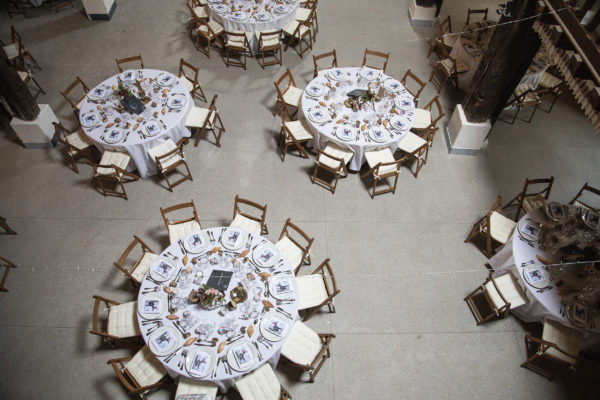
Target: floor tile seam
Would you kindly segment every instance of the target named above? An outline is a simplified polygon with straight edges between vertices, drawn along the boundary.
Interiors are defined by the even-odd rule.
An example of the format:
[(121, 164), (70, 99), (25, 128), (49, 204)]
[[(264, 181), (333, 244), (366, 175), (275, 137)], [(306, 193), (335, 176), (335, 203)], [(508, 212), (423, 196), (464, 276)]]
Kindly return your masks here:
[(445, 335), (468, 334), (478, 335), (483, 334), (492, 335), (507, 334), (522, 333), (521, 331), (509, 330), (500, 330), (496, 331), (487, 331), (483, 332), (469, 331), (418, 331), (410, 332), (406, 331), (388, 332), (341, 332), (337, 331), (333, 332), (336, 336), (344, 335), (348, 336), (369, 335), (389, 336), (391, 335), (396, 336), (419, 335), (437, 335), (441, 334)]

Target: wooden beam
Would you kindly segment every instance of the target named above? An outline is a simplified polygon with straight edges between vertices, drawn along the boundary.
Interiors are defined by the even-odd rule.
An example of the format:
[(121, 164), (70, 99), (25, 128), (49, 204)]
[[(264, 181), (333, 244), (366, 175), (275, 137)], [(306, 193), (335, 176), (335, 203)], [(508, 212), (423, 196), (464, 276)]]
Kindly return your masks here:
[(588, 32), (594, 32), (600, 23), (600, 11), (596, 11), (595, 15), (593, 16), (591, 20), (585, 27)]

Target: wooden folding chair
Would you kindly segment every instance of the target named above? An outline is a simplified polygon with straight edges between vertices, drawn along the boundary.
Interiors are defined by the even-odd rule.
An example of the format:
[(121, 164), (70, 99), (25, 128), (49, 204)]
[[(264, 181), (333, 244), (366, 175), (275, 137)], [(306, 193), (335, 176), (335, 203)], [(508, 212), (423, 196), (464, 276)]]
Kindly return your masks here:
[(185, 3), (190, 12), (190, 21), (195, 20), (208, 20), (209, 15), (208, 5), (206, 1), (204, 4), (199, 0), (189, 0)]
[[(321, 70), (335, 68), (339, 67), (338, 66), (337, 58), (335, 48), (332, 51), (320, 54), (321, 55), (313, 55), (314, 71), (314, 77), (316, 78)], [(324, 59), (331, 59), (331, 62), (328, 60), (326, 64), (327, 66), (323, 68), (319, 68), (318, 61)]]
[[(470, 69), (467, 63), (462, 58), (458, 57), (455, 58), (450, 56), (446, 48), (442, 46), (441, 52), (443, 58), (436, 62), (435, 67), (437, 67), (433, 70), (429, 80), (438, 90), (438, 95), (443, 89), (449, 80), (455, 88), (458, 88), (458, 78), (460, 74), (466, 73)], [(441, 72), (444, 78), (440, 80), (436, 75), (437, 72)]]
[[(188, 143), (188, 138), (183, 138), (176, 144), (169, 138), (163, 143), (148, 150), (148, 154), (155, 160), (158, 170), (164, 177), (170, 191), (172, 192), (174, 187), (188, 180), (192, 181), (193, 179), (188, 165), (185, 159), (182, 146)], [(185, 167), (186, 173), (172, 183), (169, 179), (169, 174), (180, 166)]]
[[(507, 317), (510, 310), (522, 306), (528, 302), (526, 295), (512, 274), (511, 272), (495, 278), (493, 272), (490, 272), (489, 276), (485, 282), (464, 298), (468, 305), (476, 320), (477, 325), (487, 322), (494, 318), (499, 319)], [(487, 304), (476, 301), (476, 296), (483, 297)]]
[(25, 64), (25, 58), (28, 58), (37, 69), (40, 70), (42, 69), (40, 65), (25, 46), (21, 36), (15, 28), (11, 25), (11, 44), (6, 46), (2, 43), (5, 52), (9, 60), (16, 69), (21, 70), (29, 70)]
[(404, 152), (410, 159), (414, 159), (416, 162), (415, 178), (418, 178), (418, 175), (423, 165), (426, 164), (430, 146), (432, 145), (433, 139), (437, 130), (436, 128), (431, 128), (428, 132), (426, 138), (421, 137), (411, 132), (407, 133), (403, 139), (399, 142), (397, 150)]
[(120, 73), (124, 71), (122, 67), (123, 64), (125, 64), (133, 62), (138, 62), (139, 60), (139, 67), (137, 67), (143, 69), (145, 68), (141, 54), (139, 54), (139, 55), (120, 59), (116, 59), (116, 63)]
[[(317, 158), (315, 161), (315, 166), (312, 177), (312, 184), (316, 183), (330, 190), (334, 195), (339, 179), (349, 176), (345, 165), (353, 158), (354, 154), (351, 150), (343, 147), (334, 142), (329, 142), (325, 148), (326, 149), (317, 149)], [(327, 173), (328, 181), (319, 174), (323, 172)]]
[(526, 347), (528, 357), (526, 361), (521, 364), (521, 367), (529, 369), (550, 380), (563, 376), (576, 369), (581, 360), (579, 356), (581, 346), (582, 338), (581, 332), (573, 328), (567, 327), (556, 321), (546, 319), (544, 323), (543, 330), (541, 338), (537, 338), (530, 335), (525, 335)]
[(304, 121), (291, 121), (291, 119), (284, 109), (281, 114), (282, 118), (282, 123), (278, 141), (278, 146), (281, 151), (281, 158), (283, 162), (290, 146), (295, 146), (298, 150), (303, 158), (310, 158), (303, 145), (305, 144), (314, 138)]
[[(303, 93), (303, 90), (297, 87), (295, 81), (289, 67), (284, 74), (274, 83), (277, 91), (277, 97), (273, 115), (277, 115), (278, 111), (281, 115), (283, 109), (285, 112), (288, 116), (293, 117), (300, 106), (301, 97)], [(291, 113), (287, 106), (295, 107), (295, 113)]]
[(225, 31), (223, 25), (214, 20), (207, 21), (200, 19), (195, 19), (192, 22), (192, 28), (191, 32), (195, 45), (196, 49), (204, 54), (210, 59), (210, 51), (211, 45), (215, 42), (220, 45), (220, 50), (224, 50), (224, 45), (223, 36)]
[[(261, 54), (262, 58), (262, 65), (263, 70), (265, 66), (278, 64), (282, 65), (283, 52), (282, 47), (282, 42), (281, 38), (283, 34), (281, 29), (276, 31), (263, 31), (257, 32), (258, 36), (258, 50)], [(272, 54), (275, 60), (267, 61), (265, 59), (265, 55), (268, 53)], [(279, 54), (279, 57), (276, 56)]]
[[(393, 155), (389, 148), (383, 148), (385, 149), (366, 151), (365, 156), (369, 169), (369, 170), (362, 174), (361, 177), (363, 179), (369, 176), (372, 178), (372, 191), (370, 195), (372, 199), (378, 195), (390, 192), (395, 193), (396, 188), (401, 165), (408, 159), (408, 155), (405, 156), (398, 160), (395, 160)], [(387, 179), (388, 178), (394, 178), (394, 183), (383, 189), (377, 190), (378, 183)]]
[[(99, 187), (103, 196), (111, 196), (120, 197), (128, 200), (124, 185), (125, 179), (136, 181), (140, 179), (139, 176), (127, 171), (126, 169), (130, 159), (130, 155), (119, 151), (105, 150), (99, 163), (98, 164), (84, 160), (93, 168), (94, 172), (93, 178)], [(121, 193), (116, 189), (121, 186)], [(116, 186), (113, 189), (112, 185)]]
[(467, 243), (477, 237), (483, 237), (485, 241), (484, 253), (488, 259), (491, 257), (497, 246), (493, 246), (494, 243), (505, 244), (510, 238), (516, 226), (515, 222), (501, 214), (502, 209), (501, 204), (501, 196), (498, 196), (496, 201), (495, 201), (486, 215), (476, 222), (464, 242)]
[[(134, 239), (127, 247), (114, 265), (130, 279), (134, 287), (138, 287), (146, 274), (149, 270), (153, 262), (157, 259), (158, 255), (144, 242), (138, 236), (134, 235)], [(136, 257), (132, 257), (135, 262), (131, 262), (132, 253), (138, 246), (142, 252)]]
[(97, 162), (98, 159), (93, 146), (93, 141), (80, 129), (75, 132), (69, 130), (60, 124), (53, 122), (53, 124), (55, 131), (55, 135), (58, 141), (66, 147), (67, 153), (71, 162), (74, 172), (79, 173), (77, 162), (77, 157), (81, 156), (91, 162)]
[[(362, 67), (367, 66), (367, 67), (381, 70), (385, 73), (387, 66), (389, 58), (390, 52), (386, 53), (370, 50), (366, 47), (363, 58)], [(372, 59), (370, 61), (379, 60), (383, 62), (383, 66), (377, 65), (379, 66), (368, 65), (368, 59)]]
[(33, 76), (30, 71), (28, 71), (18, 70), (17, 72), (23, 83), (27, 86), (29, 86), (29, 83), (32, 82), (37, 86), (37, 91), (36, 89), (35, 94), (32, 95), (34, 99), (38, 99), (36, 98), (41, 94), (45, 94), (45, 92), (41, 87), (37, 81)]
[[(482, 9), (470, 9), (469, 7), (467, 17), (465, 25), (463, 30), (466, 30), (466, 27), (472, 23), (486, 21), (488, 16), (488, 8)], [(478, 21), (471, 21), (471, 15), (476, 16), (481, 15), (481, 19)]]
[(199, 72), (199, 68), (189, 63), (182, 58), (181, 57), (178, 74), (178, 77), (182, 79), (188, 90), (192, 98), (197, 97), (206, 103), (207, 99), (199, 83), (198, 78)]
[(309, 319), (326, 304), (330, 312), (335, 314), (334, 298), (340, 291), (337, 286), (337, 284), (333, 270), (330, 264), (329, 258), (322, 262), (320, 266), (309, 275), (300, 276), (296, 278), (299, 296), (299, 310), (304, 310), (304, 314), (303, 322)]
[[(526, 84), (520, 84), (514, 89), (512, 99), (506, 106), (505, 109), (508, 110), (514, 109), (513, 119), (509, 120), (504, 118), (498, 118), (501, 120), (510, 124), (514, 124), (517, 119), (530, 123), (532, 120), (538, 107), (542, 101), (540, 94), (545, 90), (543, 89), (536, 89)], [(525, 108), (531, 108), (533, 109), (528, 117), (519, 116)]]
[(266, 223), (266, 217), (267, 205), (262, 205), (253, 201), (239, 197), (236, 193), (232, 221), (229, 226), (239, 228), (259, 235), (268, 234), (268, 229)]
[(314, 241), (314, 239), (307, 234), (297, 225), (291, 222), (290, 218), (288, 218), (285, 223), (276, 245), (284, 256), (289, 260), (291, 265), (295, 268), (295, 275), (297, 275), (302, 265), (310, 265), (311, 263), (310, 249)]
[[(526, 207), (526, 199), (540, 196), (547, 200), (549, 196), (553, 184), (554, 178), (552, 175), (550, 178), (532, 179), (526, 178), (522, 191), (520, 192), (501, 209), (506, 209), (510, 207), (517, 207), (517, 211), (514, 220), (518, 221), (522, 210), (526, 213), (532, 211)], [(532, 190), (529, 186), (535, 186)]]
[(0, 260), (4, 265), (6, 269), (4, 273), (0, 282), (0, 291), (3, 292), (8, 292), (8, 290), (5, 286), (6, 281), (10, 270), (12, 268), (17, 268), (17, 265), (10, 261), (4, 257), (0, 256)]
[[(295, 20), (292, 21), (287, 25), (283, 28), (283, 33), (289, 38), (283, 51), (287, 51), (292, 42), (297, 41), (299, 46), (298, 52), (301, 58), (302, 58), (305, 52), (312, 49), (313, 38), (312, 29), (312, 16), (306, 21), (302, 22)], [(306, 47), (303, 50), (302, 45), (303, 43), (307, 43)], [(311, 11), (311, 15), (313, 15), (316, 9)], [(305, 39), (308, 35), (308, 42), (305, 41)]]
[(331, 357), (330, 347), (333, 340), (336, 336), (333, 334), (318, 334), (300, 321), (295, 321), (291, 331), (284, 343), (281, 350), (281, 354), (287, 359), (304, 370), (309, 373), (309, 382), (313, 383), (315, 378), (327, 359)]
[[(87, 94), (90, 90), (89, 88), (78, 75), (75, 80), (61, 93), (65, 99), (69, 102), (75, 115), (77, 120), (79, 120), (79, 112), (83, 103), (86, 99)], [(79, 86), (81, 89), (79, 93), (76, 97), (72, 94)]]
[(4, 0), (4, 8), (8, 14), (11, 19), (13, 15), (23, 15), (28, 18), (27, 10), (31, 9), (31, 4), (29, 0)]
[(427, 130), (431, 128), (437, 128), (437, 124), (445, 115), (441, 104), (439, 100), (439, 96), (436, 96), (428, 103), (422, 108), (416, 108), (414, 121), (411, 130), (419, 131), (423, 130)]
[(147, 346), (143, 346), (133, 357), (126, 357), (108, 360), (107, 364), (111, 365), (119, 380), (131, 394), (138, 395), (141, 399), (145, 399), (148, 393), (161, 387), (166, 384), (166, 379), (167, 371), (163, 365), (150, 350)]
[[(226, 63), (227, 67), (232, 66), (241, 66), (245, 71), (246, 69), (247, 54), (251, 52), (249, 42), (250, 40), (248, 36), (252, 37), (252, 33), (237, 31), (232, 32), (226, 31), (224, 32), (225, 42), (225, 47)], [(236, 55), (240, 56), (238, 60), (231, 57)]]
[[(93, 297), (95, 299), (92, 320), (92, 328), (89, 332), (103, 338), (103, 341), (108, 343), (114, 348), (114, 341), (121, 341), (137, 343), (141, 333), (137, 319), (137, 301), (122, 304), (118, 302), (95, 294)], [(104, 304), (104, 309), (107, 313), (105, 320), (101, 321), (100, 314), (102, 304)]]
[(0, 217), (0, 228), (4, 229), (6, 235), (7, 234), (16, 235), (17, 233), (16, 231), (12, 230), (6, 221), (7, 220), (3, 217)]
[(544, 103), (544, 98), (549, 97), (552, 99), (550, 105), (547, 109), (539, 107), (544, 112), (550, 113), (556, 101), (561, 93), (565, 83), (563, 79), (557, 77), (551, 73), (545, 70), (542, 75), (540, 80), (538, 86), (544, 90), (539, 91), (539, 94), (541, 102), (540, 105)]
[(415, 107), (419, 106), (418, 105), (419, 97), (422, 92), (426, 86), (427, 82), (424, 82), (413, 73), (409, 68), (401, 80), (401, 82), (405, 89), (413, 96), (414, 100)]
[(451, 20), (448, 14), (447, 18), (441, 21), (438, 26), (438, 35), (431, 41), (427, 57), (429, 58), (432, 53), (435, 52), (439, 59), (444, 58), (441, 50), (442, 46), (448, 52), (450, 52), (456, 40), (456, 37), (452, 35)]
[[(198, 231), (202, 229), (195, 205), (192, 199), (189, 203), (182, 203), (165, 208), (160, 207), (161, 214), (169, 235), (170, 243), (175, 243), (175, 242), (191, 233)], [(177, 216), (170, 218), (167, 216), (169, 214)]]
[[(593, 206), (589, 204), (589, 200), (587, 196), (585, 196), (586, 192), (589, 192), (593, 195), (600, 197), (600, 190), (595, 188), (591, 186), (586, 182), (579, 192), (577, 194), (569, 203), (577, 206), (587, 208), (593, 210), (597, 212), (600, 211), (600, 205), (595, 205)], [(585, 200), (580, 198), (585, 197)]]
[(221, 147), (220, 143), (221, 137), (225, 129), (217, 108), (216, 106), (216, 102), (218, 95), (214, 95), (213, 99), (212, 99), (208, 109), (199, 107), (192, 107), (186, 118), (185, 126), (197, 131), (194, 146), (197, 147), (202, 137), (204, 137), (207, 130), (211, 131), (215, 139), (215, 144), (217, 147)]
[(260, 399), (277, 400), (288, 400), (292, 398), (288, 391), (280, 384), (270, 364), (266, 362), (259, 367), (248, 373), (235, 382), (235, 386), (242, 400), (256, 400)]

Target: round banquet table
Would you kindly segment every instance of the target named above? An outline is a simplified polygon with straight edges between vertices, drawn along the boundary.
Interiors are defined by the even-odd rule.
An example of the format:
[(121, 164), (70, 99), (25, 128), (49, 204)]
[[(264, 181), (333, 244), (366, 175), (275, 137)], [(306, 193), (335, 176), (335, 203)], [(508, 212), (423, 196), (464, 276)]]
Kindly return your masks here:
[[(270, 0), (265, 0), (258, 2), (255, 0), (230, 0), (227, 4), (223, 4), (221, 0), (208, 0), (211, 18), (223, 25), (225, 30), (231, 32), (235, 31), (252, 32), (275, 30), (280, 30), (293, 20), (296, 10), (299, 5), (299, 0), (286, 0), (282, 1)], [(256, 53), (258, 46), (258, 38), (253, 35), (249, 42), (253, 53)]]
[[(191, 133), (185, 124), (187, 114), (193, 105), (193, 101), (184, 82), (169, 72), (151, 69), (140, 69), (138, 70), (128, 70), (107, 79), (91, 90), (86, 97), (81, 107), (79, 116), (82, 129), (100, 150), (107, 149), (126, 151), (132, 158), (128, 170), (136, 169), (142, 178), (158, 173), (155, 162), (148, 154), (148, 150), (164, 142), (169, 138), (176, 142), (185, 137), (190, 137)], [(142, 88), (150, 99), (143, 112), (138, 115), (125, 111), (121, 112), (117, 109), (121, 98), (112, 90), (117, 88), (119, 78), (137, 97), (138, 91), (135, 80), (139, 81)]]
[[(298, 316), (298, 295), (293, 269), (288, 260), (281, 256), (274, 244), (262, 237), (237, 228), (225, 228), (217, 227), (195, 232), (166, 248), (152, 266), (142, 282), (137, 303), (137, 316), (144, 341), (173, 377), (180, 375), (216, 384), (222, 392), (231, 388), (236, 380), (268, 361), (275, 367), (279, 359), (281, 348)], [(223, 306), (212, 309), (206, 309), (188, 300), (189, 293), (203, 284), (224, 288), (226, 301), (231, 300), (231, 290), (240, 284), (247, 290), (248, 298), (233, 310)], [(213, 325), (203, 333), (203, 325)]]
[[(406, 135), (412, 126), (415, 115), (415, 108), (413, 97), (402, 85), (399, 81), (388, 76), (378, 69), (349, 67), (324, 70), (308, 84), (301, 98), (300, 116), (305, 119), (315, 139), (318, 148), (323, 149), (330, 140), (353, 151), (354, 155), (348, 168), (358, 172), (365, 160), (364, 151), (389, 147), (393, 153), (396, 149), (398, 144)], [(383, 88), (383, 98), (378, 102), (371, 103), (356, 112), (344, 105), (348, 93), (355, 89), (367, 89), (370, 83)], [(360, 128), (356, 128), (356, 121), (360, 121)]]

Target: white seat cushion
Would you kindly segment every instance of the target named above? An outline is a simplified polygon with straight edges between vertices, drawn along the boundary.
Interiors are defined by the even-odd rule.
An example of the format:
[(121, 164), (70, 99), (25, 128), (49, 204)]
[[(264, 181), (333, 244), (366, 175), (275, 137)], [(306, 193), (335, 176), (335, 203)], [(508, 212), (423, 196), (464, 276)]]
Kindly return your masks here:
[[(273, 36), (268, 36), (265, 38), (263, 38), (263, 41), (262, 46), (266, 48), (275, 47), (277, 47), (281, 45), (281, 37), (278, 35), (271, 35)], [(264, 33), (270, 33), (273, 31), (260, 31), (255, 33), (258, 40), (260, 40), (260, 36), (261, 32)]]
[(211, 400), (216, 400), (217, 392), (218, 389), (216, 385), (208, 382), (203, 382), (195, 379), (191, 379), (183, 376), (180, 376), (178, 383), (175, 398), (177, 400), (177, 396), (187, 394), (205, 394), (209, 395)]
[(261, 234), (261, 224), (258, 222), (243, 216), (241, 214), (237, 214), (230, 224), (230, 227), (234, 227), (259, 235)]
[(194, 220), (183, 223), (172, 225), (168, 225), (168, 229), (170, 241), (171, 244), (186, 236), (196, 231), (201, 230), (200, 224)]
[(135, 301), (113, 306), (111, 306), (109, 310), (107, 330), (108, 334), (122, 338), (126, 338), (141, 335), (137, 319), (137, 301)]
[(277, 378), (269, 363), (265, 363), (254, 371), (246, 375), (235, 383), (237, 389), (243, 400), (280, 400), (281, 387)]
[[(211, 29), (214, 33), (216, 35), (218, 35), (224, 32), (224, 28), (221, 24), (214, 20), (210, 20), (207, 24)], [(206, 26), (207, 25), (201, 25), (196, 29), (196, 33), (200, 33), (212, 39), (213, 35), (209, 34), (208, 30)]]
[(310, 15), (311, 11), (311, 9), (303, 8), (299, 7), (296, 11), (294, 15), (294, 19), (298, 21), (303, 21), (301, 22), (307, 21)]
[(283, 124), (289, 129), (289, 130), (296, 140), (300, 141), (304, 141), (313, 139), (313, 135), (311, 133), (307, 128), (304, 121), (288, 121)]
[(82, 150), (89, 147), (89, 146), (93, 145), (93, 141), (81, 130), (79, 130), (67, 136), (65, 139), (69, 144), (79, 150)]
[(286, 236), (285, 236), (274, 245), (280, 250), (282, 255), (288, 259), (291, 265), (295, 268), (301, 264), (304, 252), (302, 249), (295, 244)]
[[(458, 57), (455, 59), (456, 63), (456, 71), (457, 73), (461, 73), (469, 71), (470, 67), (469, 66), (462, 58)], [(448, 73), (451, 73), (453, 68), (453, 64), (451, 59), (446, 58), (442, 60), (438, 61), (442, 66)]]
[[(232, 36), (228, 35), (228, 39), (227, 44), (228, 47), (238, 47), (243, 48), (241, 47), (247, 48), (244, 44), (243, 38), (242, 38), (238, 36)], [(253, 32), (234, 31), (233, 33), (244, 33), (249, 44), (253, 36)]]
[(284, 33), (291, 36), (294, 35), (295, 32), (299, 24), (299, 22), (295, 20), (293, 20), (284, 27), (283, 30)]
[(143, 256), (131, 274), (132, 277), (139, 282), (141, 282), (146, 274), (149, 270), (151, 266), (158, 257), (156, 254), (148, 252), (144, 252)]
[(539, 86), (543, 87), (544, 88), (552, 88), (562, 83), (561, 79), (560, 79), (556, 77), (550, 73), (546, 72), (544, 72), (541, 77), (540, 81), (539, 82)]
[(14, 43), (3, 47), (4, 51), (5, 51), (7, 56), (9, 60), (16, 58), (19, 54), (18, 47), (16, 43)]
[[(329, 142), (323, 151), (330, 155), (344, 160), (344, 164), (347, 164), (353, 158), (354, 154), (351, 150), (343, 147), (334, 142)], [(325, 165), (329, 166), (331, 168), (335, 169), (339, 168), (339, 162), (330, 158), (319, 155), (318, 162)]]
[[(210, 110), (206, 108), (196, 107), (192, 107), (190, 111), (187, 116), (185, 124), (187, 127), (200, 128), (203, 126), (208, 116)], [(215, 121), (214, 120), (216, 113), (212, 113), (215, 114), (210, 117), (211, 121)]]
[(300, 103), (300, 100), (303, 93), (303, 90), (293, 86), (288, 86), (284, 93), (283, 94), (283, 98), (285, 103), (296, 107), (299, 107)]
[(411, 153), (427, 143), (426, 140), (411, 132), (408, 132), (405, 136), (399, 143), (398, 148), (403, 151), (407, 153)]
[[(500, 292), (511, 306), (509, 307), (512, 309), (519, 307), (527, 303), (527, 299), (526, 296), (515, 280), (512, 274), (510, 273), (494, 278)], [(493, 283), (490, 281), (484, 285), (495, 308), (498, 309), (504, 306), (505, 303), (500, 296)]]
[(489, 227), (491, 236), (493, 239), (503, 244), (507, 242), (511, 236), (517, 223), (499, 213), (495, 211), (493, 211), (490, 217), (490, 227)]
[[(110, 150), (106, 150), (103, 154), (99, 165), (114, 165), (121, 168), (121, 169), (125, 170), (129, 162), (130, 158), (129, 154), (117, 151)], [(116, 173), (116, 170), (113, 168), (106, 168), (102, 167), (97, 169), (97, 173), (100, 175), (111, 175)]]
[(415, 115), (414, 122), (412, 128), (415, 129), (425, 129), (431, 124), (432, 120), (431, 112), (429, 110), (421, 109), (417, 108), (415, 111)]
[[(368, 151), (365, 152), (365, 157), (368, 164), (371, 169), (379, 163), (393, 162), (397, 160), (395, 160), (391, 151), (389, 148), (384, 148), (384, 149)], [(387, 165), (379, 168), (379, 174), (384, 175), (389, 173), (393, 173), (397, 171), (397, 167), (394, 165)]]
[(541, 195), (535, 195), (531, 196), (526, 196), (523, 200), (522, 206), (526, 213), (528, 213), (534, 210), (542, 208), (546, 206), (547, 202), (547, 200)]
[(296, 279), (299, 295), (299, 304), (298, 309), (300, 310), (318, 306), (326, 300), (328, 296), (322, 274), (311, 274), (298, 277)]
[(199, 7), (197, 7), (193, 8), (194, 13), (201, 19), (208, 18), (208, 16), (207, 7), (201, 6)]
[(318, 334), (300, 321), (296, 321), (288, 337), (284, 343), (281, 352), (284, 357), (297, 364), (304, 365), (311, 365), (323, 347), (323, 345)]
[[(163, 143), (148, 150), (148, 153), (153, 161), (159, 156), (167, 153), (177, 148), (176, 144), (169, 138)], [(163, 171), (167, 169), (172, 165), (179, 161), (183, 160), (178, 151), (167, 157), (160, 160)]]
[(562, 350), (574, 357), (570, 357), (555, 349), (551, 348), (546, 351), (547, 354), (566, 362), (571, 363), (575, 362), (575, 357), (579, 355), (581, 344), (581, 333), (574, 329), (565, 326), (553, 320), (545, 320), (543, 330), (542, 339), (555, 344)]
[(134, 356), (130, 361), (126, 363), (126, 368), (138, 384), (142, 387), (157, 383), (161, 378), (167, 374), (167, 371), (162, 364), (150, 350), (147, 346), (143, 346)]
[(180, 79), (184, 84), (185, 85), (187, 90), (190, 92), (194, 89), (194, 83), (190, 80), (187, 78), (183, 76), (181, 76)]

